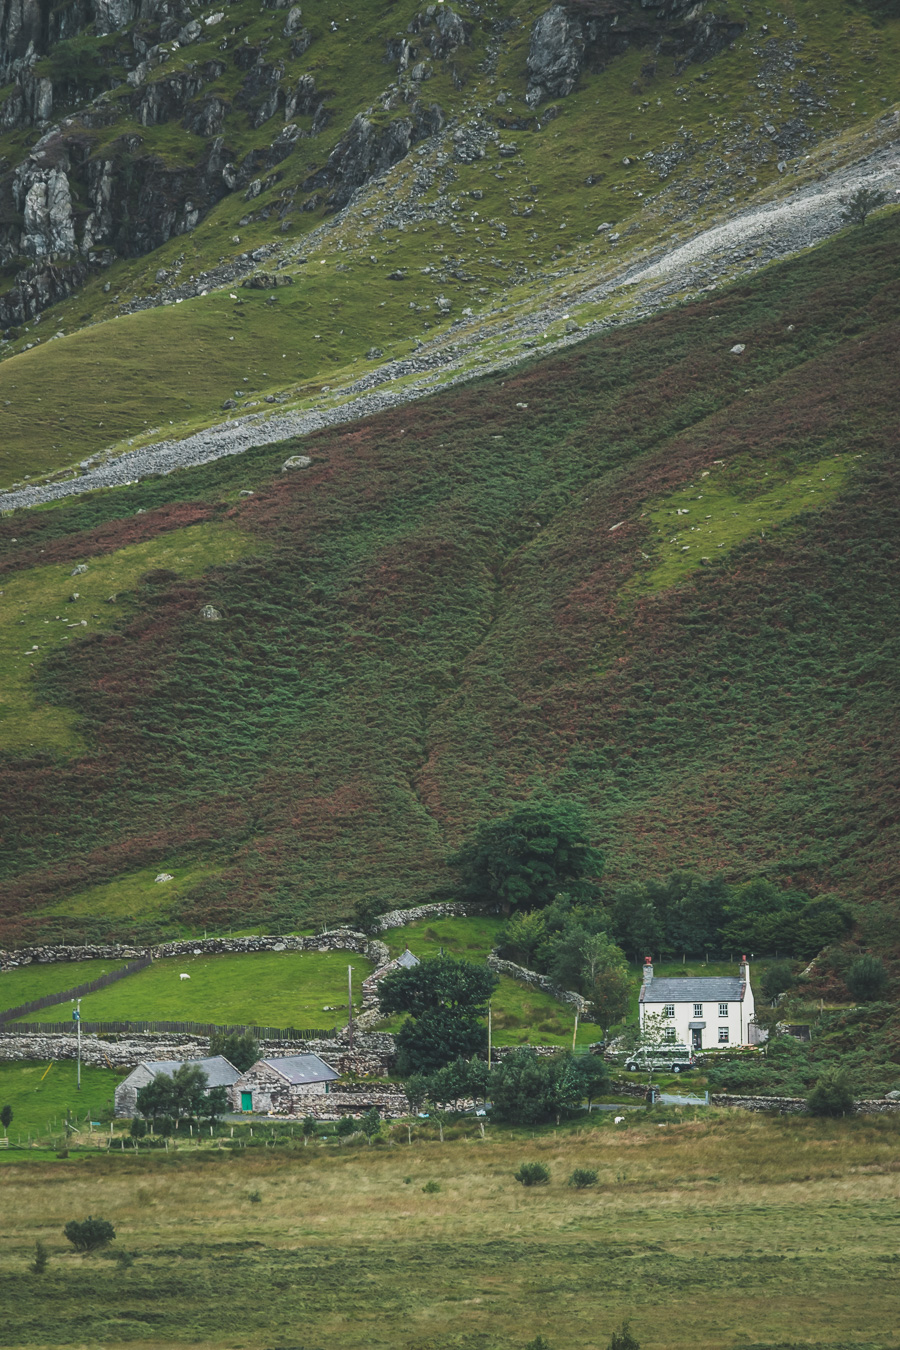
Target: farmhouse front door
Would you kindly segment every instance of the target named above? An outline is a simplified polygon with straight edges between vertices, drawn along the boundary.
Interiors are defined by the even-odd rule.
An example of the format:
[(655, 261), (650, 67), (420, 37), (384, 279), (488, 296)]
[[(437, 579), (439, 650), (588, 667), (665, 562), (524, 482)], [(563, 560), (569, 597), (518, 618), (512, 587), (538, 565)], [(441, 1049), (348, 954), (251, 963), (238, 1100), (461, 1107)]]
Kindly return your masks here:
[(702, 1048), (702, 1030), (698, 1028), (694, 1028), (692, 1031), (692, 1049), (699, 1052)]
[(252, 1102), (252, 1092), (248, 1091), (241, 1091), (241, 1111), (252, 1111), (253, 1107)]

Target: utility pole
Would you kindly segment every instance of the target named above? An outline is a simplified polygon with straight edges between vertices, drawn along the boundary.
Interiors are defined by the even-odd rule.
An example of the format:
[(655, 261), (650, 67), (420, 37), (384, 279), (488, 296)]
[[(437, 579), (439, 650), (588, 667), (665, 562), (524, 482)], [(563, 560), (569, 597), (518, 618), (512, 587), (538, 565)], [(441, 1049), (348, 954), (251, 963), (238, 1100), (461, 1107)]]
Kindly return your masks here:
[(492, 1005), (489, 1001), (488, 1014), (488, 1066), (490, 1070), (492, 1060)]
[(81, 1027), (80, 1006), (81, 998), (74, 1000), (75, 1004), (72, 1016), (76, 1024), (77, 1034), (77, 1090), (81, 1091)]
[(348, 1010), (349, 1016), (348, 1020), (349, 1048), (352, 1051), (354, 1047), (353, 1005), (352, 998), (352, 973), (353, 969), (352, 965), (348, 965)]
[(579, 1014), (579, 1010), (576, 1006), (572, 1047), (573, 1053), (575, 1052), (578, 1029)]

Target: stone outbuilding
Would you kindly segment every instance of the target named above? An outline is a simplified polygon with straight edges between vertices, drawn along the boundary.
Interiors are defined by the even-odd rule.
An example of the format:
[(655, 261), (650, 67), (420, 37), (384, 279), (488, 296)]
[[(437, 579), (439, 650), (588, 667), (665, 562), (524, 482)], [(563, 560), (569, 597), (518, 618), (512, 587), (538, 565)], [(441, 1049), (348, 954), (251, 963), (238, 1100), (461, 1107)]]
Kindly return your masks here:
[(309, 1053), (260, 1060), (233, 1082), (230, 1093), (235, 1111), (286, 1114), (296, 1114), (303, 1109), (303, 1102), (311, 1097), (319, 1097), (329, 1093), (332, 1084), (340, 1075), (316, 1054)]
[(133, 1117), (136, 1113), (136, 1097), (139, 1089), (151, 1083), (160, 1073), (171, 1077), (184, 1065), (201, 1068), (207, 1074), (207, 1090), (217, 1087), (231, 1088), (240, 1076), (239, 1070), (222, 1055), (204, 1058), (167, 1061), (146, 1061), (138, 1065), (116, 1089), (114, 1094), (115, 1112), (116, 1117)]
[(392, 971), (399, 969), (411, 969), (420, 964), (419, 960), (407, 946), (400, 956), (388, 962), (377, 969), (362, 982), (362, 991), (364, 1004), (377, 1003), (378, 985), (383, 978)]

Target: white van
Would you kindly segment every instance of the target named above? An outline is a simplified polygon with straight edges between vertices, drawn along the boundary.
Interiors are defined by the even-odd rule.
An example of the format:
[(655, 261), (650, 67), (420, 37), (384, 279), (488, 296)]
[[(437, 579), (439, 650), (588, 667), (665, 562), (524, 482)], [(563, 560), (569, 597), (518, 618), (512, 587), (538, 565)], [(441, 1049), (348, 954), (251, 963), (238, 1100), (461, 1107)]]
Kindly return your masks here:
[(682, 1044), (669, 1043), (656, 1047), (643, 1047), (629, 1054), (625, 1064), (625, 1069), (632, 1072), (645, 1071), (664, 1071), (676, 1073), (687, 1071), (695, 1066), (696, 1060), (690, 1049)]

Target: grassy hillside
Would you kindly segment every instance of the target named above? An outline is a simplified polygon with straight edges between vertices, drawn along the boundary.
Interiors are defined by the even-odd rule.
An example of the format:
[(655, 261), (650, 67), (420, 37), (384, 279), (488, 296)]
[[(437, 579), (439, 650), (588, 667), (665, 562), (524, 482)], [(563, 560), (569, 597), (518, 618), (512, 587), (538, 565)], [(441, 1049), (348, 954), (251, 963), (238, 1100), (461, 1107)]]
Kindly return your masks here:
[[(651, 1114), (617, 1128), (610, 1118), (539, 1134), (489, 1129), (483, 1141), (474, 1120), (458, 1131), (470, 1137), (442, 1145), (419, 1136), (410, 1147), (399, 1125), (394, 1148), (283, 1143), (281, 1147), (132, 1158), (111, 1156), (6, 1167), (3, 1175), (9, 1215), (0, 1244), (0, 1264), (10, 1292), (6, 1302), (7, 1337), (17, 1345), (60, 1346), (90, 1340), (108, 1345), (291, 1347), (466, 1347), (476, 1350), (519, 1350), (540, 1333), (553, 1350), (605, 1345), (627, 1317), (642, 1350), (768, 1349), (803, 1343), (827, 1350), (888, 1350), (896, 1305), (896, 1122), (882, 1117), (840, 1122), (711, 1118), (665, 1125)], [(131, 1261), (84, 1260), (66, 1250), (63, 1223), (90, 1212), (109, 1220)], [(512, 1177), (523, 1160), (542, 1160), (551, 1170), (550, 1186), (524, 1190)], [(565, 1184), (575, 1166), (597, 1169), (598, 1185), (577, 1193)], [(27, 1270), (38, 1237), (50, 1251), (50, 1266), (40, 1278)]]
[[(404, 358), (425, 342), (428, 352), (452, 356), (455, 341), (479, 321), (484, 344), (472, 350), (471, 367), (510, 348), (512, 319), (539, 312), (548, 297), (568, 297), (578, 321), (616, 311), (623, 295), (588, 302), (583, 294), (594, 281), (621, 278), (629, 262), (670, 246), (746, 203), (820, 176), (891, 134), (890, 115), (900, 97), (900, 21), (838, 0), (792, 0), (775, 15), (759, 0), (726, 11), (735, 39), (718, 50), (685, 40), (679, 13), (653, 10), (664, 39), (637, 36), (599, 70), (588, 63), (570, 93), (529, 107), (527, 61), (532, 24), (549, 6), (541, 0), (493, 0), (486, 6), (457, 5), (467, 36), (452, 52), (434, 60), (427, 45), (437, 30), (417, 0), (365, 0), (339, 21), (317, 0), (303, 10), (307, 46), (284, 33), (285, 14), (239, 0), (187, 45), (165, 41), (139, 86), (133, 86), (135, 48), (128, 30), (99, 42), (100, 82), (64, 93), (62, 135), (70, 161), (114, 165), (113, 239), (74, 296), (12, 329), (0, 349), (0, 394), (4, 408), (0, 487), (47, 472), (70, 472), (82, 458), (189, 431), (220, 418), (224, 400), (267, 412), (267, 395), (301, 408), (345, 399), (352, 383), (372, 371), (371, 351)], [(194, 180), (210, 141), (183, 125), (210, 99), (222, 107), (222, 157), (240, 168), (248, 155), (263, 155), (288, 121), (302, 133), (288, 157), (251, 171), (219, 200), (208, 202)], [(328, 159), (349, 144), (354, 117), (366, 116), (376, 143), (436, 105), (445, 125), (431, 136), (422, 133), (402, 158), (374, 155), (363, 190), (348, 203)], [(200, 221), (149, 252), (133, 257), (141, 208), (133, 193), (146, 176), (167, 184), (144, 215), (179, 214), (186, 198), (197, 198)], [(38, 137), (38, 128), (0, 131), (0, 225), (14, 226), (22, 211), (12, 194), (13, 169)], [(286, 95), (310, 78), (323, 102), (324, 121), (287, 113)], [(231, 268), (281, 272), (295, 284), (273, 292), (241, 290)], [(392, 54), (399, 40), (413, 41), (428, 70), (415, 80)], [(256, 125), (266, 80), (277, 79), (280, 109)], [(11, 243), (0, 283), (0, 299), (14, 285), (21, 260)], [(73, 172), (76, 235), (89, 212), (81, 177)], [(202, 86), (187, 106), (174, 97), (181, 80)], [(623, 28), (645, 11), (621, 0)], [(45, 78), (55, 70), (52, 54), (36, 67)], [(224, 191), (220, 172), (211, 174), (213, 197)], [(262, 247), (268, 256), (246, 265), (248, 254)], [(162, 111), (139, 112), (156, 95)], [(737, 247), (725, 270), (745, 255)]]
[[(583, 343), (566, 354), (301, 443), (313, 467), (292, 474), (279, 471), (290, 444), (0, 521), (1, 567), (13, 588), (92, 559), (127, 576), (127, 603), (94, 631), (45, 653), (26, 622), (30, 744), (4, 754), (4, 939), (47, 933), (83, 935), (296, 922), (348, 914), (361, 894), (414, 903), (447, 884), (446, 853), (474, 825), (543, 783), (583, 798), (592, 814), (611, 884), (684, 865), (740, 879), (760, 873), (859, 902), (888, 901), (896, 885), (895, 788), (898, 497), (894, 448), (898, 289), (896, 218), (890, 216), (738, 288)], [(161, 915), (84, 906), (67, 922), (66, 898), (159, 867), (188, 867), (192, 882)], [(185, 559), (135, 578), (125, 564), (135, 543), (176, 539)], [(240, 540), (239, 552), (193, 577), (189, 540)], [(209, 603), (224, 617), (209, 623), (199, 613)]]

